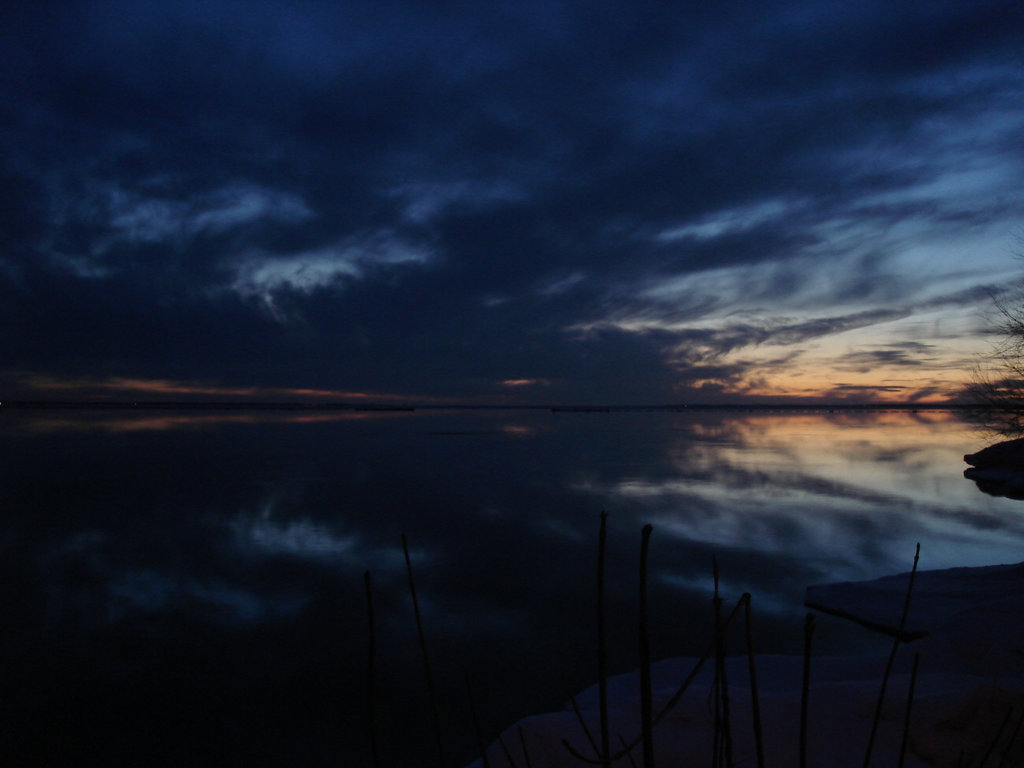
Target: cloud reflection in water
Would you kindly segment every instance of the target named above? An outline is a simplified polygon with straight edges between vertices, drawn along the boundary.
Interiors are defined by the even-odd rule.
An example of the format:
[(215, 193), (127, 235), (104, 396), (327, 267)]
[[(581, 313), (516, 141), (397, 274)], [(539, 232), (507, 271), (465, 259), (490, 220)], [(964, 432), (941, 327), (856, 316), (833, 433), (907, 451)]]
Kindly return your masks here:
[[(506, 722), (561, 702), (560, 674), (591, 683), (594, 670), (584, 651), (593, 641), (593, 565), (599, 512), (609, 511), (608, 582), (614, 664), (622, 670), (635, 664), (632, 625), (640, 528), (653, 522), (651, 600), (656, 654), (697, 653), (704, 645), (712, 552), (718, 556), (728, 600), (750, 590), (758, 610), (759, 644), (766, 652), (792, 651), (798, 638), (804, 588), (810, 583), (877, 576), (908, 568), (916, 541), (922, 542), (922, 568), (991, 564), (1019, 559), (1024, 549), (1024, 505), (984, 495), (962, 477), (962, 455), (984, 446), (985, 439), (949, 413), (703, 411), (578, 414), (535, 411), (434, 412), (326, 421), (191, 419), (184, 422), (99, 418), (62, 412), (62, 424), (39, 429), (26, 414), (2, 433), (6, 458), (0, 478), (8, 524), (2, 532), (0, 607), (10, 619), (0, 637), (12, 707), (32, 692), (49, 716), (102, 724), (120, 712), (115, 705), (139, 685), (191, 683), (196, 691), (226, 691), (224, 732), (267, 734), (259, 749), (279, 748), (273, 730), (315, 727), (290, 703), (314, 697), (326, 724), (314, 737), (333, 761), (339, 755), (337, 722), (351, 724), (344, 738), (353, 764), (364, 762), (357, 702), (339, 696), (363, 681), (366, 625), (363, 572), (372, 570), (381, 639), (393, 696), (402, 701), (420, 671), (400, 537), (407, 532), (438, 680), (459, 690), (467, 668), (501, 696), (490, 702), (495, 718)], [(83, 677), (83, 707), (67, 716), (66, 670)], [(147, 700), (136, 707), (147, 728), (165, 719), (169, 706)], [(197, 705), (188, 686), (177, 689), (176, 713)], [(92, 690), (111, 690), (111, 701), (97, 703)]]
[(590, 481), (575, 484), (576, 490), (607, 499), (610, 507), (627, 507), (661, 531), (680, 539), (728, 550), (746, 550), (821, 564), (826, 579), (855, 579), (906, 568), (917, 541), (925, 541), (924, 561), (930, 569), (1019, 559), (1024, 541), (1024, 511), (1010, 504), (980, 505), (976, 488), (961, 479), (962, 455), (982, 437), (947, 412), (819, 413), (794, 415), (734, 415), (711, 424), (682, 425), (680, 435), (668, 448), (672, 473), (665, 476), (635, 474), (601, 483)]

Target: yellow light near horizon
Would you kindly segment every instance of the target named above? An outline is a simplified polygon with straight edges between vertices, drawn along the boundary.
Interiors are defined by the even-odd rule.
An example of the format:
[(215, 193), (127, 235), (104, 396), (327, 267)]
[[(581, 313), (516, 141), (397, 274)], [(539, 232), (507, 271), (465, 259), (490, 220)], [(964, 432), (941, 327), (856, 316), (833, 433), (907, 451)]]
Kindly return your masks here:
[(944, 402), (954, 397), (964, 387), (958, 371), (946, 376), (930, 372), (908, 377), (897, 365), (861, 373), (830, 369), (824, 364), (812, 364), (775, 371), (759, 370), (756, 378), (744, 380), (726, 390), (735, 395), (830, 399), (842, 399), (845, 393), (852, 397), (880, 402), (903, 402), (911, 399), (921, 402)]
[(984, 349), (979, 349), (979, 336), (965, 332), (973, 320), (969, 315), (932, 313), (849, 330), (797, 344), (768, 344), (744, 348), (724, 356), (720, 361), (726, 365), (734, 365), (748, 373), (739, 380), (727, 383), (726, 393), (734, 395), (829, 399), (853, 398), (881, 402), (917, 401), (922, 402), (943, 402), (956, 396), (970, 380), (972, 367)]

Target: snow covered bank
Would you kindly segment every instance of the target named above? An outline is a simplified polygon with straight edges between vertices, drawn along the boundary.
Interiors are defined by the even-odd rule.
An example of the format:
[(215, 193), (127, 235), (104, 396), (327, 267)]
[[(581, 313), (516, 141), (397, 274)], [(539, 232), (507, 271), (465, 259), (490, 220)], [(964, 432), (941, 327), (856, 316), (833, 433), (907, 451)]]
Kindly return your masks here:
[[(896, 766), (903, 732), (913, 653), (921, 654), (912, 708), (906, 766), (956, 766), (962, 754), (969, 759), (962, 765), (977, 765), (996, 737), (1004, 720), (1008, 723), (996, 755), (1009, 740), (1024, 709), (1024, 564), (918, 572), (907, 628), (919, 637), (901, 648), (888, 684), (872, 765)], [(886, 659), (814, 657), (811, 665), (808, 726), (808, 766), (862, 766), (881, 685)], [(763, 726), (766, 766), (798, 766), (802, 673), (802, 659), (795, 656), (759, 656), (756, 669)], [(710, 765), (714, 727), (711, 706), (713, 667), (707, 663), (677, 705), (654, 730), (656, 764), (688, 767)], [(891, 631), (899, 624), (909, 573), (873, 581), (812, 587), (806, 592), (809, 606)], [(524, 719), (501, 736), (516, 765), (524, 766), (521, 736), (534, 768), (586, 765), (568, 753), (563, 738), (588, 757), (595, 755), (573, 711), (568, 710)], [(734, 764), (757, 765), (752, 724), (751, 689), (745, 656), (727, 660)], [(614, 746), (639, 736), (639, 675), (634, 673), (609, 679), (610, 729)], [(658, 713), (698, 661), (682, 658), (663, 661), (653, 666), (654, 711)], [(581, 693), (576, 700), (595, 740), (598, 732), (598, 697), (596, 685)], [(1019, 734), (1004, 765), (1024, 765), (1024, 734)], [(497, 742), (487, 751), (492, 766), (509, 767), (504, 748)], [(632, 753), (638, 765), (641, 761), (639, 747)], [(614, 764), (630, 765), (625, 757)]]

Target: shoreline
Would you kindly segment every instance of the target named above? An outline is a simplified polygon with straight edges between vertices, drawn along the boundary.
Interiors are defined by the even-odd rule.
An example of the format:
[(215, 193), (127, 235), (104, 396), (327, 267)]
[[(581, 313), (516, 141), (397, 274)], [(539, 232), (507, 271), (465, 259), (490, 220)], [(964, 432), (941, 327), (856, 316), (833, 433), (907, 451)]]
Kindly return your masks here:
[[(1000, 733), (1000, 724), (1024, 711), (1024, 563), (970, 568), (957, 568), (917, 572), (906, 626), (917, 638), (900, 644), (887, 682), (873, 749), (876, 765), (893, 765), (901, 750), (908, 704), (912, 702), (904, 766), (953, 768), (963, 754), (976, 760), (991, 748), (1009, 750), (1006, 760), (1024, 761), (1024, 741)], [(862, 766), (884, 678), (886, 658), (811, 656), (807, 748), (808, 763), (842, 768)], [(798, 765), (804, 658), (794, 655), (756, 656), (756, 680), (766, 765)], [(524, 763), (522, 751), (525, 746), (532, 768), (554, 768), (577, 762), (562, 741), (592, 759), (595, 755), (576, 715), (570, 709), (529, 717), (511, 726), (488, 749), (489, 765), (498, 768)], [(688, 767), (708, 764), (716, 730), (709, 704), (713, 693), (714, 663), (705, 663), (677, 704), (654, 729), (656, 763)], [(807, 589), (807, 603), (828, 614), (890, 631), (903, 608), (909, 572), (870, 581), (817, 585)], [(732, 656), (724, 661), (731, 709), (733, 759), (738, 764), (756, 765), (751, 684), (747, 656)], [(640, 733), (640, 674), (635, 672), (608, 678), (610, 732), (614, 746)], [(652, 664), (654, 712), (659, 712), (700, 660), (674, 657)], [(591, 735), (599, 732), (597, 684), (574, 697)], [(631, 754), (638, 765), (642, 755), (638, 746)], [(627, 756), (611, 764), (630, 765)], [(919, 657), (919, 672), (914, 673), (914, 657)], [(479, 758), (467, 768), (482, 766)]]

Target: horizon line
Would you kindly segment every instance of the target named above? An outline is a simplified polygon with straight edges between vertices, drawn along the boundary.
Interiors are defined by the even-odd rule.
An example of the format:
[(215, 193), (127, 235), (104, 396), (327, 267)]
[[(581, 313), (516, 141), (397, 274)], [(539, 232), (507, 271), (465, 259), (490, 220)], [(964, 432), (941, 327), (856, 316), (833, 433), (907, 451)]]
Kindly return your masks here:
[(79, 409), (84, 410), (313, 410), (354, 411), (473, 410), (548, 410), (554, 412), (599, 412), (641, 410), (656, 410), (673, 411), (722, 409), (793, 410), (985, 410), (993, 407), (959, 401), (929, 402), (899, 401), (835, 402), (772, 402), (728, 401), (724, 402), (632, 404), (591, 402), (519, 404), (503, 403), (425, 403), (412, 400), (406, 403), (351, 403), (296, 401), (194, 400), (17, 399), (0, 401), (0, 409), (27, 410)]

